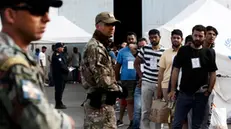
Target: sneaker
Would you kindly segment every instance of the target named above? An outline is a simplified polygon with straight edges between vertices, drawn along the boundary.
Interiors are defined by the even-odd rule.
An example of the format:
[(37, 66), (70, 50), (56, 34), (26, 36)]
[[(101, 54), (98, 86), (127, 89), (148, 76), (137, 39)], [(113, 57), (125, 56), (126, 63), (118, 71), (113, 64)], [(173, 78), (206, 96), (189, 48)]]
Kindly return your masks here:
[(128, 128), (126, 129), (132, 129), (133, 123), (133, 121), (131, 121)]
[(117, 126), (120, 127), (124, 125), (122, 121), (118, 120), (117, 121)]

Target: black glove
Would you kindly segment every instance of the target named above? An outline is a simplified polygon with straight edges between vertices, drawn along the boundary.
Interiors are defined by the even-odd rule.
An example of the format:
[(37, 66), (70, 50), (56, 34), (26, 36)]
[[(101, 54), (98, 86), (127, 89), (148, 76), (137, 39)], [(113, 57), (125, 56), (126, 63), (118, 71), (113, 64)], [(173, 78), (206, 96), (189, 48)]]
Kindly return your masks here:
[(95, 91), (89, 94), (88, 93), (88, 97), (90, 100), (90, 106), (94, 107), (95, 108), (100, 109), (102, 104), (102, 95), (107, 92), (102, 88), (97, 88)]

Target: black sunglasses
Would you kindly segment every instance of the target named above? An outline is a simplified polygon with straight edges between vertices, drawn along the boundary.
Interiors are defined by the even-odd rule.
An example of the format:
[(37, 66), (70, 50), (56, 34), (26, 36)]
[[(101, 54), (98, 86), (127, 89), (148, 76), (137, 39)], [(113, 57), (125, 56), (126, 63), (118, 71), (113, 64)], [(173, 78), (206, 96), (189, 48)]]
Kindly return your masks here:
[(10, 7), (14, 10), (23, 10), (27, 11), (31, 14), (37, 16), (44, 16), (48, 11), (49, 13), (49, 6), (47, 7), (33, 7), (26, 5), (22, 5), (24, 6), (16, 6)]
[(116, 21), (115, 23), (103, 23), (107, 26), (116, 26), (117, 25)]
[(100, 22), (99, 20), (96, 24), (100, 23), (101, 21), (104, 25), (109, 26), (116, 26), (117, 25), (116, 21), (115, 23), (106, 23), (100, 20)]

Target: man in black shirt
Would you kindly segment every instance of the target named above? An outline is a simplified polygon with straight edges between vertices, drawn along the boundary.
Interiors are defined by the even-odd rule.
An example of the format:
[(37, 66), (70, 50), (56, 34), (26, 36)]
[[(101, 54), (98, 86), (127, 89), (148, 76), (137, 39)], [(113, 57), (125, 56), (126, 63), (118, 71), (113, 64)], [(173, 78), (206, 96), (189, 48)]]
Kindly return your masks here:
[[(212, 26), (207, 26), (206, 29), (205, 42), (204, 40), (203, 46), (204, 48), (208, 48), (213, 49), (215, 45), (215, 40), (218, 34), (218, 32), (216, 28)], [(211, 123), (212, 109), (213, 101), (214, 97), (214, 93), (212, 92), (209, 97), (207, 105), (205, 110), (204, 119), (201, 126), (201, 129), (209, 129), (210, 123)], [(191, 110), (188, 116), (188, 126), (189, 124), (188, 128), (190, 129), (191, 127), (191, 123), (192, 113)]]
[(215, 83), (217, 66), (215, 60), (215, 52), (213, 49), (203, 48), (202, 45), (205, 39), (206, 28), (201, 25), (195, 25), (192, 30), (193, 43), (189, 46), (185, 46), (181, 47), (176, 56), (174, 61), (171, 82), (172, 87), (169, 95), (170, 99), (174, 99), (175, 95), (176, 85), (177, 79), (178, 81), (179, 70), (182, 69), (182, 76), (180, 84), (180, 91), (177, 100), (176, 107), (173, 124), (173, 129), (181, 129), (183, 122), (187, 116), (188, 112), (192, 109), (192, 129), (199, 129), (202, 123), (205, 109), (208, 99), (213, 88)]

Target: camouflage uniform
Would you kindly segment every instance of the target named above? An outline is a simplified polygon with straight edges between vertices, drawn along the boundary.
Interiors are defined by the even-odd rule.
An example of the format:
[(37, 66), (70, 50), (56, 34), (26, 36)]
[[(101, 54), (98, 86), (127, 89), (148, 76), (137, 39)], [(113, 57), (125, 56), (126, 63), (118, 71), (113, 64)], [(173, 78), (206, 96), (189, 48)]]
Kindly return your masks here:
[[(101, 38), (102, 34), (98, 34), (101, 32), (96, 31), (93, 37), (88, 43), (86, 46), (86, 50), (84, 51), (82, 68), (81, 73), (82, 71), (82, 82), (85, 89), (87, 89), (87, 93), (91, 93), (93, 92), (98, 88), (102, 88), (107, 90), (108, 91), (119, 91), (118, 85), (116, 84), (115, 75), (113, 68), (112, 60), (103, 44), (102, 45), (103, 40), (99, 41), (100, 37)], [(84, 123), (84, 128), (87, 129), (115, 129), (117, 128), (116, 123), (116, 119), (115, 114), (114, 107), (115, 106), (111, 105), (102, 104), (101, 108), (97, 109), (89, 105), (89, 101), (88, 99), (84, 105), (85, 114)]]
[(47, 99), (44, 93), (44, 86), (43, 88), (44, 80), (43, 72), (41, 69), (36, 63), (33, 58), (26, 53), (20, 48), (14, 42), (8, 35), (4, 33), (0, 33), (0, 95), (0, 129), (71, 129), (70, 118), (65, 114), (55, 109), (49, 104)]

